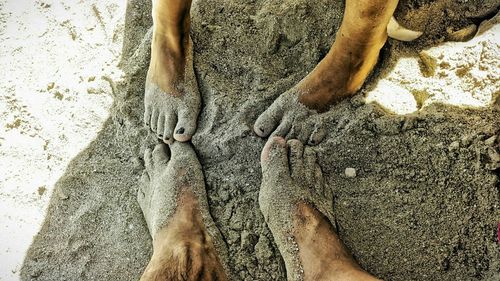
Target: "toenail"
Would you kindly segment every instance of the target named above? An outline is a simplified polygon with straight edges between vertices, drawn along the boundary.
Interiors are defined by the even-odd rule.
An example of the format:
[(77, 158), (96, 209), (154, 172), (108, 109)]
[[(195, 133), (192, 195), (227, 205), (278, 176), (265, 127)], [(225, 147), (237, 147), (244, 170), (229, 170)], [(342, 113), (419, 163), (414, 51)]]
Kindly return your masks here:
[(176, 132), (176, 134), (183, 134), (185, 131), (185, 129), (181, 127), (182, 128), (179, 128)]

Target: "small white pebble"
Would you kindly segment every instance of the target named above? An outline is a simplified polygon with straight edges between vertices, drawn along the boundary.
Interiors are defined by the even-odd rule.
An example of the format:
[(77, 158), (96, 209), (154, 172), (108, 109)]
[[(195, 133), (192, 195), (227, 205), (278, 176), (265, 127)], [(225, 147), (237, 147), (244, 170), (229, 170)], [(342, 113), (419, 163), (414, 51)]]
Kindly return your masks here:
[(356, 177), (356, 169), (354, 168), (346, 168), (345, 171), (345, 175), (350, 178), (352, 178)]

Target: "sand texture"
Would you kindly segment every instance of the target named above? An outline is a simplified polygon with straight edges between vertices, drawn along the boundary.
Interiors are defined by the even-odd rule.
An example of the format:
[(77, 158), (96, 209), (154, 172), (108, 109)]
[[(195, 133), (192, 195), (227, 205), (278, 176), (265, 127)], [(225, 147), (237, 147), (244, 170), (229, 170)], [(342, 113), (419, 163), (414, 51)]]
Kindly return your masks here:
[[(487, 91), (489, 102), (484, 108), (461, 108), (447, 104), (440, 99), (431, 104), (423, 102), (417, 111), (406, 115), (395, 115), (373, 103), (364, 103), (364, 94), (374, 88), (378, 81), (388, 76), (399, 58), (420, 59), (419, 52), (442, 43), (448, 36), (447, 29), (458, 30), (495, 15), (498, 7), (497, 1), (408, 0), (401, 3), (396, 16), (407, 26), (424, 31), (424, 37), (413, 43), (390, 41), (382, 56), (384, 60), (369, 83), (360, 94), (339, 104), (324, 116), (328, 125), (327, 135), (321, 145), (315, 147), (321, 167), (334, 196), (333, 211), (339, 235), (364, 269), (386, 280), (500, 280), (500, 246), (496, 240), (497, 223), (500, 219), (500, 109), (497, 100), (498, 91)], [(311, 70), (328, 50), (341, 20), (343, 3), (334, 1), (204, 0), (193, 3), (192, 38), (195, 45), (194, 64), (202, 97), (202, 104), (197, 131), (192, 141), (203, 169), (212, 216), (228, 246), (231, 272), (237, 280), (285, 280), (286, 275), (282, 260), (258, 206), (258, 195), (261, 182), (260, 154), (265, 142), (252, 131), (254, 121), (276, 97), (290, 88)], [(112, 108), (112, 115), (96, 139), (72, 161), (56, 186), (44, 225), (30, 249), (21, 273), (23, 280), (138, 280), (151, 255), (151, 241), (136, 198), (139, 178), (143, 169), (142, 156), (146, 147), (152, 147), (157, 140), (142, 126), (144, 86), (149, 56), (151, 18), (149, 1), (131, 0), (127, 9), (122, 66), (127, 76), (124, 82), (117, 86), (117, 95)], [(498, 42), (486, 40), (484, 44), (497, 44), (494, 50), (498, 50)], [(478, 55), (471, 63), (479, 63), (482, 58)], [(427, 97), (423, 92), (415, 97)]]
[(75, 1), (71, 0), (0, 0), (0, 99), (0, 281), (19, 280), (19, 273), (27, 250), (42, 225), (52, 192), (55, 184), (64, 173), (69, 162), (93, 140), (110, 114), (110, 108), (113, 102), (113, 90), (115, 82), (120, 79), (122, 72), (118, 67), (121, 56), (126, 1), (108, 0)]

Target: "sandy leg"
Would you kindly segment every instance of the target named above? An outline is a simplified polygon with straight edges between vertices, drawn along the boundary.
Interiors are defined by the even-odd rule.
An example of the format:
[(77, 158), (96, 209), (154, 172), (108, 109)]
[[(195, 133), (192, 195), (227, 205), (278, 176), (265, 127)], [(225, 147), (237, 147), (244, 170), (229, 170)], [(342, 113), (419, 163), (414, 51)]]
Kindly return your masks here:
[[(360, 88), (378, 60), (379, 53), (387, 39), (386, 27), (397, 5), (398, 0), (347, 0), (343, 22), (337, 34), (336, 39), (329, 52), (315, 68), (302, 80), (295, 86), (283, 94), (265, 111), (259, 117), (254, 126), (255, 133), (264, 138), (271, 134), (291, 138), (295, 137), (304, 142), (299, 136), (309, 134), (313, 131), (310, 127), (313, 122), (306, 121), (318, 112), (327, 110), (333, 104), (356, 93)], [(291, 131), (300, 132), (289, 135)], [(306, 122), (306, 126), (297, 124)], [(310, 137), (316, 139), (316, 144), (319, 137)]]
[(204, 183), (200, 165), (193, 150), (189, 144), (177, 142), (172, 145), (170, 158), (168, 154), (166, 145), (157, 145), (153, 151), (148, 149), (145, 153), (145, 162), (146, 168), (141, 179), (141, 185), (138, 195), (138, 201), (143, 212), (153, 240), (153, 255), (143, 275), (141, 280), (227, 280), (224, 266), (222, 262), (226, 253), (222, 248), (220, 237), (209, 214)]
[(200, 95), (193, 67), (193, 59), (192, 42), (189, 37), (190, 21), (190, 12), (191, 1), (179, 0), (153, 0), (153, 17), (154, 21), (151, 51), (151, 59), (147, 75), (144, 101), (145, 107), (144, 122), (156, 135), (166, 143), (170, 144), (175, 140), (183, 142), (188, 141), (196, 131), (196, 123), (200, 108)]
[(286, 264), (288, 280), (378, 280), (362, 270), (345, 248), (335, 232), (333, 225), (334, 220), (332, 212), (333, 196), (330, 189), (325, 185), (320, 167), (316, 162), (316, 156), (309, 146), (305, 148), (299, 140), (290, 140), (287, 144), (283, 138), (275, 137), (269, 140), (262, 153), (261, 161), (263, 176), (259, 199), (260, 208), (273, 235)]

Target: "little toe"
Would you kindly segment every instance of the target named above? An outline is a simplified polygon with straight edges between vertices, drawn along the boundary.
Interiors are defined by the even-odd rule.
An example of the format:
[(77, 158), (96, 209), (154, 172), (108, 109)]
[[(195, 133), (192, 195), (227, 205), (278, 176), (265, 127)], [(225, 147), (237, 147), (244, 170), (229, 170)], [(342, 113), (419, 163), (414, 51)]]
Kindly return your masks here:
[(163, 141), (167, 144), (171, 145), (174, 141), (173, 134), (175, 126), (177, 122), (177, 118), (175, 114), (171, 113), (166, 115), (165, 120), (163, 135)]
[(152, 112), (150, 122), (150, 127), (152, 131), (156, 133), (157, 122), (158, 120), (159, 115), (159, 111), (157, 109), (153, 109)]
[(261, 155), (261, 162), (263, 177), (265, 179), (270, 177), (274, 175), (284, 174), (289, 175), (288, 159), (287, 154), (287, 147), (285, 139), (281, 137), (273, 137), (269, 139), (264, 148)]
[(278, 125), (279, 122), (282, 118), (283, 114), (282, 110), (277, 101), (275, 101), (270, 107), (259, 116), (254, 125), (254, 130), (257, 135), (261, 137), (265, 137), (269, 136)]
[(167, 164), (169, 160), (168, 149), (166, 145), (162, 143), (163, 144), (160, 144), (156, 145), (152, 153), (152, 159), (154, 164), (152, 165), (158, 166), (165, 165)]
[(175, 140), (181, 142), (185, 142), (189, 141), (195, 132), (196, 128), (197, 117), (193, 110), (187, 110), (185, 111), (180, 111), (179, 113), (177, 125), (175, 128), (174, 135)]
[(165, 123), (165, 116), (162, 112), (159, 116), (157, 123), (156, 132), (158, 138), (163, 140), (163, 136)]
[(144, 121), (144, 125), (148, 127), (150, 126), (151, 114), (152, 111), (150, 106), (146, 106), (145, 108), (143, 120)]

